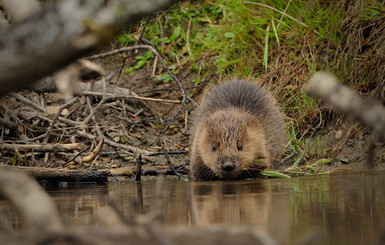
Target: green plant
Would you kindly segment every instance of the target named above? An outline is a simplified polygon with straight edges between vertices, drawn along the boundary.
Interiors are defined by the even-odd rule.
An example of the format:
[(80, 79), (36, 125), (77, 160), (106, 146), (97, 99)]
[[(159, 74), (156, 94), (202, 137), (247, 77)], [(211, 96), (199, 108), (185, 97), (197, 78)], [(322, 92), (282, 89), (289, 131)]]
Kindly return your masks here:
[(151, 51), (147, 51), (144, 55), (141, 55), (135, 56), (135, 59), (138, 61), (136, 65), (128, 68), (123, 71), (126, 73), (130, 73), (141, 68), (146, 64), (148, 63), (148, 62), (154, 55)]

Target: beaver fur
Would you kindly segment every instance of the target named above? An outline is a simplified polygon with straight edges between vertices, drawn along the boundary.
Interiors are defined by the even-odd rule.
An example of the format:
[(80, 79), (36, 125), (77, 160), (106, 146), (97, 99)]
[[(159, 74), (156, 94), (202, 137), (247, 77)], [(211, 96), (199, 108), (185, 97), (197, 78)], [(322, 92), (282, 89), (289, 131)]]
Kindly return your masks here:
[(208, 92), (194, 117), (194, 123), (190, 163), (193, 180), (242, 179), (258, 175), (261, 170), (270, 167), (275, 159), (279, 158), (284, 144), (284, 131), (282, 115), (269, 95), (257, 85), (246, 81), (235, 80), (215, 86)]

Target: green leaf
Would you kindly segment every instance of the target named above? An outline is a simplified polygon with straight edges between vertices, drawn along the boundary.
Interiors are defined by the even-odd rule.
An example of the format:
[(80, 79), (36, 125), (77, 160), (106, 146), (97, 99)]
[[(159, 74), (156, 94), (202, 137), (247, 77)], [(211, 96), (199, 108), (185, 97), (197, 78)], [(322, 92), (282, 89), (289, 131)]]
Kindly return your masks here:
[(291, 178), (290, 176), (279, 172), (280, 171), (268, 169), (260, 172), (263, 176), (264, 175), (270, 177), (287, 178)]
[(156, 79), (161, 80), (163, 80), (164, 83), (167, 83), (173, 80), (173, 79), (169, 74), (165, 72), (166, 73), (163, 73), (157, 76)]
[(17, 161), (17, 156), (18, 156), (17, 152), (15, 152), (12, 163), (13, 166), (15, 166)]
[(38, 125), (40, 121), (40, 119), (37, 119), (33, 121), (32, 127), (34, 127)]
[(274, 19), (272, 17), (272, 25), (274, 33), (274, 35), (276, 39), (278, 46), (280, 46), (280, 43), (278, 35), (276, 26), (275, 25)]
[(121, 142), (124, 143), (126, 142), (126, 140), (124, 136), (121, 136), (120, 139)]
[(174, 41), (180, 36), (181, 30), (181, 26), (177, 26), (174, 30), (171, 36), (170, 37), (170, 41)]
[(153, 52), (151, 51), (147, 51), (144, 55), (145, 60), (148, 60), (154, 56)]
[(269, 35), (270, 25), (269, 25), (266, 30), (265, 40), (264, 53), (263, 60), (263, 64), (265, 68), (265, 72), (267, 72), (268, 66), (268, 49)]
[(162, 39), (160, 40), (164, 41), (162, 42), (166, 44), (171, 42), (169, 38), (165, 37)]
[(226, 38), (234, 38), (235, 37), (235, 33), (231, 32), (227, 32), (224, 34)]

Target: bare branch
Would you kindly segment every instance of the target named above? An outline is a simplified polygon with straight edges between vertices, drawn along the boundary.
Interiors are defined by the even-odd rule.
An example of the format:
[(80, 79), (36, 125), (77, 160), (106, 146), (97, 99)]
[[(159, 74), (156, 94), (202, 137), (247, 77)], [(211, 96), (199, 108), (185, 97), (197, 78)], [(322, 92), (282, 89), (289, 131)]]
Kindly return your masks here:
[[(76, 150), (81, 150), (82, 148), (82, 144), (78, 143), (72, 143), (68, 144), (35, 144), (27, 145), (17, 144), (16, 146), (19, 151), (27, 151), (46, 152), (66, 152)], [(11, 151), (15, 151), (14, 144), (0, 144), (0, 150)]]

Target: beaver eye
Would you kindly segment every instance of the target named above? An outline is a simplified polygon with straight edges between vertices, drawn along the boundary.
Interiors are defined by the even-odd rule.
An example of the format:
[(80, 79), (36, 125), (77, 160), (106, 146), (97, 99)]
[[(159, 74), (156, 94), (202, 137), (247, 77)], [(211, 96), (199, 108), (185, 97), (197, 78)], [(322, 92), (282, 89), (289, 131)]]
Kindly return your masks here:
[(242, 151), (243, 149), (243, 145), (238, 145), (237, 147), (238, 151)]
[(217, 150), (217, 146), (216, 145), (212, 145), (212, 150), (215, 152)]

